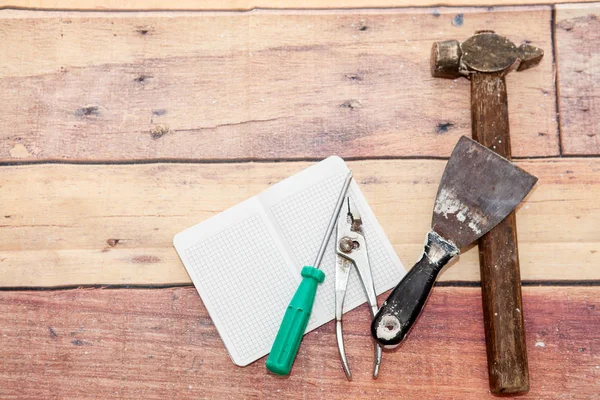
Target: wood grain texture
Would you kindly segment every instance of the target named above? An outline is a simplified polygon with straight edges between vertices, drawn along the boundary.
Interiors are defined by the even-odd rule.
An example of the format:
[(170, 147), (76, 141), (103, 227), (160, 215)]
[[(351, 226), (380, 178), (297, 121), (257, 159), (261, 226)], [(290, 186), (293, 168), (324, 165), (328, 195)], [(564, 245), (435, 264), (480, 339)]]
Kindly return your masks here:
[[(514, 395), (527, 392), (530, 385), (523, 313), (516, 216), (514, 211), (478, 240), (481, 278), (483, 311), (490, 387), (491, 392), (498, 395)], [(511, 159), (511, 142), (505, 73), (475, 73), (471, 78), (471, 111), (473, 139), (507, 159)]]
[[(270, 185), (313, 164), (305, 162), (282, 163), (91, 165), (38, 165), (2, 167), (3, 179), (0, 183), (2, 210), (0, 217), (0, 286), (46, 286), (92, 284), (157, 284), (190, 283), (189, 279), (171, 244), (174, 234), (256, 194)], [(522, 161), (516, 163), (539, 178), (539, 182), (518, 210), (520, 253), (522, 278), (526, 280), (600, 280), (600, 204), (600, 159), (549, 159)], [(444, 160), (373, 160), (348, 162), (357, 180), (399, 256), (408, 268), (420, 256), (425, 235), (429, 230), (436, 191), (445, 165)], [(478, 249), (471, 249), (462, 255), (460, 261), (442, 274), (441, 280), (479, 281)]]
[[(327, 0), (323, 1), (315, 0), (294, 1), (278, 0), (182, 0), (175, 2), (163, 0), (16, 0), (0, 0), (0, 7), (7, 8), (49, 9), (68, 10), (202, 10), (252, 10), (257, 8), (280, 9), (320, 9), (373, 8), (438, 6), (441, 4), (451, 6), (483, 6), (520, 5), (523, 3), (516, 0), (453, 0), (442, 2), (435, 0), (378, 0), (374, 1), (362, 0)], [(558, 1), (528, 0), (527, 4), (551, 4), (558, 3)], [(561, 0), (560, 3), (566, 3), (577, 2), (577, 0)]]
[[(329, 323), (305, 337), (291, 375), (284, 379), (268, 374), (262, 359), (245, 368), (234, 367), (194, 287), (161, 290), (118, 290), (98, 289), (58, 291), (0, 292), (0, 396), (4, 399), (27, 398), (91, 398), (101, 394), (103, 398), (254, 398), (269, 399), (304, 398), (313, 399), (394, 398), (493, 399), (488, 390), (480, 288), (435, 288), (423, 314), (405, 344), (396, 351), (384, 353), (379, 380), (371, 379), (372, 343), (368, 334), (369, 314), (365, 305), (344, 316), (345, 343), (355, 380), (348, 382), (341, 369), (336, 347), (334, 325)], [(531, 374), (531, 392), (521, 399), (597, 399), (600, 364), (600, 316), (597, 287), (530, 287), (523, 290)]]
[[(470, 135), (468, 80), (451, 81), (432, 78), (429, 71), (430, 48), (434, 41), (454, 38), (463, 40), (479, 29), (493, 29), (519, 44), (526, 40), (551, 52), (551, 10), (548, 6), (530, 7), (422, 9), (325, 11), (260, 11), (248, 13), (167, 12), (163, 13), (99, 13), (0, 11), (3, 29), (0, 51), (4, 56), (0, 69), (0, 124), (12, 127), (0, 131), (0, 161), (66, 160), (95, 161), (177, 159), (197, 160), (298, 159), (325, 157), (333, 153), (345, 157), (448, 156), (460, 134)], [(559, 155), (552, 57), (546, 57), (537, 68), (507, 77), (514, 157)]]
[(562, 137), (562, 148), (564, 154), (575, 155), (585, 154), (590, 155), (600, 155), (600, 13), (600, 3), (581, 5), (557, 5), (555, 25), (559, 91), (559, 103)]
[[(468, 81), (442, 81), (429, 76), (429, 48), (435, 40), (468, 38), (476, 29), (494, 29), (519, 44), (527, 39), (547, 52), (540, 68), (508, 76), (509, 107), (515, 157), (560, 155), (552, 56), (551, 6), (531, 7), (394, 9), (221, 12), (64, 12), (0, 11), (0, 124), (0, 163), (49, 161), (224, 160), (316, 159), (334, 153), (353, 158), (447, 156), (460, 135), (470, 133)], [(356, 381), (346, 382), (340, 367), (331, 323), (307, 336), (291, 377), (282, 380), (265, 373), (264, 359), (244, 369), (233, 366), (194, 287), (160, 289), (0, 291), (0, 398), (7, 398), (311, 398), (417, 398), (474, 399), (491, 398), (488, 387), (480, 288), (437, 288), (405, 346), (385, 355), (380, 380), (370, 380), (372, 351), (365, 306), (345, 316), (346, 344)], [(174, 233), (221, 211), (311, 164), (306, 162), (242, 163), (226, 164), (54, 165), (0, 166), (0, 285), (5, 287), (105, 284), (177, 284), (190, 282), (171, 244)], [(518, 162), (541, 180), (518, 212), (522, 277), (527, 280), (580, 282), (600, 279), (600, 158), (547, 159)], [(595, 399), (600, 378), (598, 287), (524, 287), (523, 298), (531, 374), (531, 392), (522, 399)], [(404, 263), (409, 266), (420, 254), (444, 160), (373, 160), (350, 163), (367, 198)], [(558, 5), (555, 24), (564, 154), (598, 154), (596, 96), (597, 5), (572, 8)], [(84, 9), (207, 9), (388, 7), (433, 4), (435, 0), (361, 0), (286, 2), (275, 0), (178, 1), (0, 0), (0, 8), (13, 7)], [(472, 249), (442, 275), (442, 280), (479, 281), (477, 249)], [(506, 4), (514, 0), (480, 0), (477, 5)], [(452, 4), (472, 5), (471, 0), (452, 0)]]

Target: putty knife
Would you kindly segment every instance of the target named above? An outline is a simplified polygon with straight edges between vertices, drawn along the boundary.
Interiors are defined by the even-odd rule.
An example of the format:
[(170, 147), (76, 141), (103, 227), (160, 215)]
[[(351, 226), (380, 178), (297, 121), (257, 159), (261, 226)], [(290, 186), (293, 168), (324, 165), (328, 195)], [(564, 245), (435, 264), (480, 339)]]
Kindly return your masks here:
[(537, 179), (499, 155), (476, 142), (463, 136), (458, 142), (448, 162), (442, 177), (435, 202), (432, 223), (432, 230), (428, 233), (423, 256), (393, 290), (381, 307), (371, 324), (371, 333), (378, 342), (387, 347), (394, 347), (402, 341), (419, 315), (425, 303), (440, 270), (464, 247), (474, 242), (500, 222), (517, 206), (533, 187)]

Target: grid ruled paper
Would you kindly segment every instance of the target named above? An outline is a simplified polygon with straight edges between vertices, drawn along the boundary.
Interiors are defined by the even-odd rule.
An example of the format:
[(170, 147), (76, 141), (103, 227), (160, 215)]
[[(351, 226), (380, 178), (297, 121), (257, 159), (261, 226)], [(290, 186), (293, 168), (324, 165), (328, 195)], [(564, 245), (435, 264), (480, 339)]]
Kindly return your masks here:
[[(340, 188), (347, 173), (343, 172), (322, 181), (322, 182), (288, 198), (273, 206), (271, 210), (285, 239), (289, 243), (298, 265), (312, 265), (319, 248), (332, 212), (332, 206), (337, 200)], [(398, 269), (396, 262), (385, 249), (383, 243), (388, 240), (374, 226), (374, 218), (370, 217), (370, 210), (357, 186), (353, 184), (347, 193), (355, 203), (363, 219), (363, 228), (367, 244), (368, 253), (376, 290), (378, 294), (390, 289), (388, 282), (392, 281), (394, 286), (402, 278), (404, 270)], [(357, 271), (353, 270), (350, 274), (344, 305), (344, 313), (368, 301)], [(335, 317), (335, 298), (334, 287), (335, 279), (327, 279), (318, 287), (317, 296), (320, 303), (325, 309), (326, 316), (329, 320)], [(333, 250), (335, 246), (336, 235), (335, 229), (327, 248), (332, 250), (326, 252), (320, 267), (328, 277), (334, 278), (336, 256)], [(312, 229), (306, 230), (303, 220), (309, 219), (313, 225)], [(294, 240), (298, 237), (303, 237), (302, 241)]]
[[(278, 326), (286, 309), (270, 299), (292, 298), (297, 286), (296, 280), (289, 270), (278, 266), (285, 266), (285, 260), (269, 233), (263, 220), (260, 215), (256, 215), (229, 228), (186, 250), (186, 254), (194, 273), (201, 277), (206, 296), (213, 298), (225, 297), (233, 301), (216, 301), (214, 308), (220, 319), (239, 327), (238, 329), (228, 329), (228, 338), (236, 345), (237, 353), (245, 360), (273, 344), (270, 338), (276, 335)], [(242, 273), (241, 279), (235, 279), (234, 275)], [(230, 250), (216, 252), (217, 248)], [(252, 327), (252, 329), (243, 329), (243, 327)]]
[[(269, 353), (286, 308), (301, 280), (300, 272), (303, 266), (313, 263), (348, 169), (341, 158), (333, 156), (271, 187), (265, 191), (175, 236), (174, 245), (202, 299), (234, 363), (243, 367)], [(391, 289), (406, 272), (356, 183), (352, 182), (349, 193), (361, 213), (370, 261), (377, 293)], [(334, 318), (334, 286), (335, 276), (334, 231), (321, 266), (326, 275), (325, 281), (319, 286), (313, 312), (306, 331), (310, 331)], [(345, 312), (365, 302), (366, 296), (356, 270), (351, 272), (344, 308)]]

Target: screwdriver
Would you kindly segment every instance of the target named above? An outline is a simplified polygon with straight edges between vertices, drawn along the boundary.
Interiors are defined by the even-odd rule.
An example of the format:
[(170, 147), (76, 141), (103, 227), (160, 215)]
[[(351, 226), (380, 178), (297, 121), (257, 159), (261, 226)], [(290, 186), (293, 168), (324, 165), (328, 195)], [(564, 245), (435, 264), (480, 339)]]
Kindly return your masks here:
[(313, 266), (304, 266), (301, 272), (303, 278), (286, 311), (270, 353), (266, 362), (266, 366), (269, 371), (278, 375), (289, 375), (295, 359), (312, 311), (318, 284), (324, 281), (325, 275), (319, 268), (330, 238), (335, 226), (347, 192), (352, 179), (352, 171), (348, 172), (344, 182), (324, 237)]

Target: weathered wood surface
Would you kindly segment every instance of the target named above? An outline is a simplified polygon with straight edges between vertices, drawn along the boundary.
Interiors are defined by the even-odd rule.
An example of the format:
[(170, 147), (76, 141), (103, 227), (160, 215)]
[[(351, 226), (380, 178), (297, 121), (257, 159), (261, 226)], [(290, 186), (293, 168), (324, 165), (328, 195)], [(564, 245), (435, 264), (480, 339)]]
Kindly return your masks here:
[[(530, 385), (527, 353), (524, 326), (517, 231), (516, 213), (513, 211), (496, 226), (478, 240), (481, 277), (482, 297), (490, 389), (492, 393), (500, 395), (514, 395), (527, 392)], [(471, 114), (473, 139), (507, 159), (511, 159), (511, 142), (505, 72), (499, 73), (478, 73), (471, 76)]]
[[(369, 316), (365, 305), (345, 316), (345, 340), (354, 380), (348, 383), (341, 369), (336, 348), (334, 326), (331, 322), (306, 336), (290, 377), (282, 379), (266, 373), (263, 359), (245, 368), (236, 367), (231, 362), (195, 290), (191, 288), (130, 290), (93, 289), (60, 291), (0, 292), (0, 395), (3, 399), (26, 398), (182, 398), (255, 398), (274, 399), (291, 398), (324, 399), (373, 398), (475, 399), (494, 398), (488, 390), (480, 288), (435, 288), (423, 314), (405, 344), (395, 352), (385, 352), (379, 380), (371, 379), (372, 343), (368, 334)], [(600, 307), (597, 288), (577, 287), (527, 287), (523, 293), (532, 384), (530, 393), (521, 399), (597, 399), (600, 376)]]
[[(206, 10), (252, 10), (257, 8), (278, 9), (321, 9), (410, 7), (435, 6), (443, 5), (454, 6), (485, 6), (520, 5), (524, 3), (516, 0), (451, 0), (447, 1), (431, 0), (377, 0), (373, 1), (363, 0), (255, 0), (180, 0), (176, 2), (165, 0), (60, 0), (0, 0), (0, 8), (19, 8), (73, 10)], [(548, 4), (577, 2), (577, 0), (527, 0), (526, 4)]]
[[(51, 286), (89, 284), (144, 284), (189, 283), (189, 279), (171, 244), (174, 234), (260, 192), (268, 186), (312, 164), (305, 162), (279, 163), (98, 165), (35, 165), (2, 167), (0, 231), (0, 286)], [(540, 181), (517, 212), (522, 276), (524, 280), (600, 280), (600, 229), (600, 160), (592, 158), (577, 159), (546, 159), (521, 161), (517, 164), (537, 176)], [(372, 160), (348, 162), (366, 197), (403, 262), (409, 267), (420, 255), (425, 234), (429, 230), (434, 200), (445, 162), (441, 160)], [(441, 279), (478, 281), (480, 274), (476, 247), (462, 255), (460, 262), (445, 271)]]
[[(0, 11), (2, 29), (0, 75), (0, 125), (11, 128), (0, 131), (0, 162), (53, 160), (100, 161), (156, 159), (220, 160), (225, 159), (294, 159), (317, 158), (335, 154), (345, 157), (368, 158), (387, 156), (448, 156), (460, 134), (470, 135), (469, 84), (464, 78), (454, 81), (431, 78), (429, 70), (430, 47), (435, 40), (469, 38), (477, 29), (493, 29), (518, 43), (529, 41), (552, 53), (551, 10), (548, 6), (529, 7), (475, 8), (426, 9), (319, 11), (260, 11), (248, 13), (99, 13)], [(508, 76), (509, 105), (514, 157), (559, 155), (553, 66), (552, 57), (545, 57), (538, 68)]]
[[(434, 40), (468, 38), (476, 29), (491, 28), (519, 43), (528, 40), (547, 51), (541, 67), (507, 77), (514, 157), (559, 156), (554, 72), (557, 68), (563, 154), (600, 155), (597, 137), (597, 5), (558, 6), (554, 20), (550, 5), (527, 7), (304, 11), (113, 13), (0, 11), (0, 85), (0, 163), (63, 161), (195, 160), (316, 159), (335, 153), (351, 158), (408, 157), (446, 157), (461, 134), (470, 135), (468, 82), (433, 79), (429, 75), (429, 49)], [(265, 373), (264, 359), (244, 369), (233, 366), (194, 288), (0, 291), (0, 398), (9, 398), (352, 398), (414, 398), (481, 399), (489, 396), (480, 288), (436, 288), (424, 314), (402, 349), (385, 355), (380, 380), (370, 379), (372, 356), (365, 307), (345, 316), (346, 342), (356, 381), (347, 383), (340, 368), (331, 323), (306, 337), (291, 378), (279, 379)], [(309, 165), (305, 162), (241, 163), (227, 164), (53, 165), (0, 166), (0, 284), (6, 288), (98, 284), (165, 284), (190, 283), (171, 243), (173, 233), (203, 220)], [(523, 298), (532, 387), (525, 399), (597, 399), (600, 379), (598, 288), (578, 285), (600, 280), (600, 158), (548, 158), (518, 162), (541, 180), (517, 213), (522, 274), (526, 281), (567, 281), (568, 287), (524, 287)], [(350, 163), (363, 190), (401, 259), (409, 266), (418, 257), (430, 220), (434, 196), (445, 162), (441, 160), (369, 160)], [(0, 6), (106, 9), (150, 9), (332, 7), (330, 1), (293, 3), (268, 0), (110, 2), (71, 0), (0, 0)], [(442, 281), (479, 281), (477, 249), (472, 249), (442, 275)], [(360, 0), (343, 0), (334, 7), (382, 7), (415, 4), (417, 0), (380, 0), (366, 4)], [(477, 5), (504, 4), (513, 0), (480, 0)], [(452, 0), (453, 4), (470, 4), (469, 0)]]
[(555, 27), (556, 35), (559, 93), (559, 105), (562, 134), (562, 144), (563, 154), (574, 155), (586, 154), (591, 155), (600, 155), (600, 3), (581, 5), (561, 5), (557, 6)]

